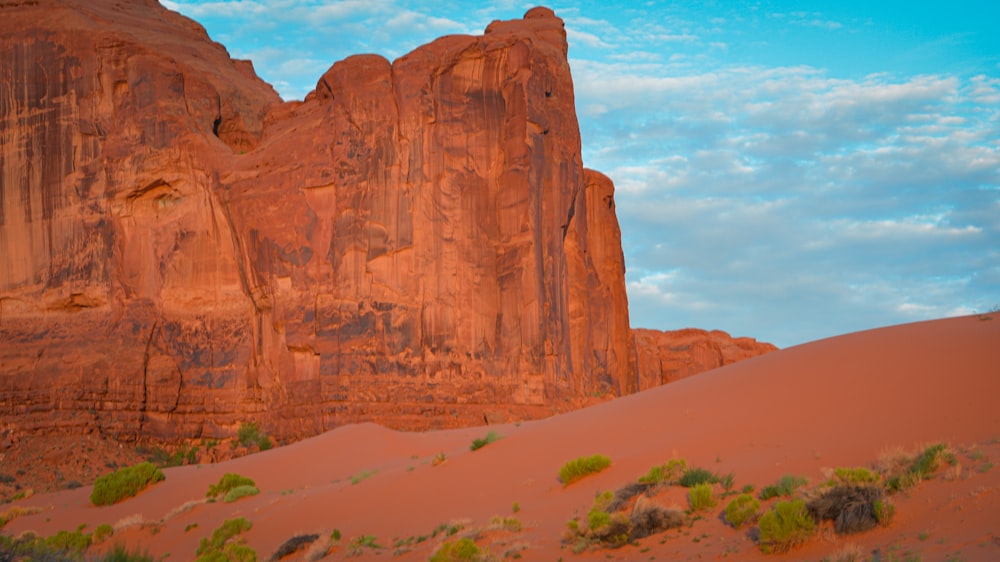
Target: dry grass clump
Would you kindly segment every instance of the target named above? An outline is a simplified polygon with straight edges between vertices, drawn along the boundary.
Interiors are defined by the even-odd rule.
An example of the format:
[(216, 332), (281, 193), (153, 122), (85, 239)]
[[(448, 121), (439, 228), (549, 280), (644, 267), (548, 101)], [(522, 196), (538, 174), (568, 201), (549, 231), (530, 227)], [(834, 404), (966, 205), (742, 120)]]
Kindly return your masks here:
[(828, 520), (833, 522), (835, 531), (839, 534), (848, 534), (868, 531), (878, 526), (889, 515), (883, 511), (888, 504), (885, 501), (883, 488), (877, 485), (859, 485), (849, 484), (836, 486), (809, 500), (806, 506), (811, 516), (818, 521)]
[(638, 478), (638, 483), (658, 486), (664, 484), (669, 484), (677, 481), (687, 470), (686, 459), (673, 459), (664, 464), (651, 467), (646, 474)]
[(797, 489), (808, 484), (808, 479), (790, 474), (782, 477), (775, 484), (766, 486), (761, 489), (759, 493), (759, 499), (766, 500), (781, 496), (788, 497), (792, 496)]
[(41, 509), (36, 507), (23, 507), (15, 505), (10, 508), (0, 515), (0, 529), (8, 523), (16, 518), (41, 512)]
[(566, 541), (573, 544), (573, 553), (579, 553), (593, 546), (620, 547), (632, 541), (683, 525), (685, 519), (683, 513), (675, 509), (666, 509), (650, 500), (640, 497), (629, 514), (611, 509), (616, 495), (610, 492), (604, 492), (596, 497), (592, 506), (583, 522), (573, 519), (567, 523)]

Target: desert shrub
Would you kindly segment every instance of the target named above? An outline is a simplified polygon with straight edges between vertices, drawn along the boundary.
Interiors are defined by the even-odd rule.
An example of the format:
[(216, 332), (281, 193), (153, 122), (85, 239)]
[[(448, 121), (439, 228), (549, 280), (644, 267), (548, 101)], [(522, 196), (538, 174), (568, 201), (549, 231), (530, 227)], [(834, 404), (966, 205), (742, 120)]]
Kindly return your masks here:
[(470, 451), (475, 451), (500, 439), (502, 437), (494, 431), (489, 431), (484, 437), (480, 438), (474, 439), (470, 447)]
[(237, 438), (239, 443), (243, 446), (248, 448), (256, 445), (262, 452), (272, 448), (273, 444), (269, 436), (262, 432), (256, 421), (246, 422), (241, 424), (237, 431)]
[(377, 543), (377, 537), (373, 535), (364, 535), (353, 539), (352, 539), (347, 548), (347, 556), (352, 557), (361, 556), (364, 552), (366, 548), (375, 549), (382, 549), (383, 547)]
[(888, 499), (880, 499), (873, 502), (872, 507), (876, 519), (881, 526), (888, 526), (891, 522), (895, 514), (895, 507)]
[(90, 498), (93, 504), (99, 506), (113, 504), (134, 496), (147, 487), (165, 479), (163, 472), (150, 462), (144, 462), (133, 466), (120, 469), (112, 473), (101, 476), (95, 482)]
[(944, 444), (937, 444), (928, 447), (916, 457), (910, 469), (910, 472), (916, 474), (922, 479), (926, 479), (941, 466), (942, 462), (954, 465), (955, 461), (954, 455), (948, 451)]
[(875, 484), (879, 482), (881, 478), (879, 474), (873, 471), (863, 467), (849, 468), (838, 467), (835, 471), (835, 476), (836, 480), (845, 485), (856, 485)]
[(651, 501), (646, 501), (636, 505), (630, 516), (631, 530), (629, 534), (629, 541), (639, 539), (671, 529), (680, 527), (685, 523), (684, 515), (680, 510), (665, 508)]
[(234, 502), (245, 497), (251, 496), (259, 494), (260, 490), (256, 486), (250, 485), (245, 485), (243, 486), (239, 486), (228, 491), (224, 498), (224, 502), (229, 503)]
[(480, 548), (476, 545), (474, 541), (468, 538), (463, 538), (453, 542), (446, 540), (430, 558), (430, 562), (474, 562), (482, 559), (483, 554)]
[(714, 495), (713, 485), (709, 483), (702, 483), (690, 487), (689, 492), (689, 502), (692, 511), (698, 511), (716, 506), (716, 502)]
[(707, 483), (711, 484), (719, 482), (719, 477), (714, 473), (704, 468), (694, 467), (684, 471), (678, 481), (679, 485), (690, 488), (697, 485)]
[(236, 488), (248, 486), (255, 487), (255, 482), (252, 478), (245, 477), (236, 473), (225, 473), (220, 479), (218, 483), (209, 486), (206, 496), (210, 498), (225, 494)]
[(685, 459), (673, 459), (664, 464), (651, 467), (646, 474), (638, 478), (638, 482), (645, 484), (658, 485), (668, 483), (675, 481), (685, 472), (687, 467)]
[(826, 491), (819, 496), (810, 500), (807, 504), (807, 508), (813, 518), (817, 520), (829, 520), (834, 522), (835, 531), (839, 534), (847, 534), (867, 531), (875, 527), (880, 523), (875, 511), (875, 502), (882, 501), (884, 493), (881, 487), (874, 485), (840, 485)]
[(607, 507), (607, 511), (617, 511), (621, 510), (636, 496), (653, 488), (654, 486), (650, 484), (632, 482), (622, 487), (615, 491), (611, 501)]
[(319, 539), (320, 534), (308, 534), (306, 535), (296, 535), (288, 539), (280, 545), (270, 559), (272, 561), (276, 561), (293, 554), (298, 551), (303, 549), (314, 542)]
[(907, 463), (902, 463), (897, 458), (885, 470), (888, 474), (885, 481), (887, 489), (891, 492), (905, 491), (917, 485), (921, 481), (930, 477), (944, 462), (953, 465), (957, 462), (954, 454), (948, 450), (944, 444), (937, 444), (928, 447)]
[(725, 520), (735, 528), (739, 528), (746, 523), (751, 522), (756, 518), (761, 505), (758, 500), (748, 493), (743, 493), (728, 503), (725, 509)]
[(597, 544), (617, 548), (637, 539), (683, 525), (684, 515), (677, 509), (667, 509), (642, 497), (635, 505), (629, 515), (612, 509), (616, 496), (609, 491), (596, 495), (593, 505), (586, 516), (584, 525), (574, 518), (567, 523), (566, 541), (573, 543), (573, 553), (579, 553)]
[(759, 498), (765, 500), (781, 496), (790, 497), (796, 489), (808, 483), (807, 479), (803, 477), (798, 477), (794, 475), (785, 475), (780, 478), (777, 483), (762, 488), (759, 493)]
[(499, 530), (503, 530), (511, 532), (518, 532), (522, 530), (522, 523), (518, 518), (510, 517), (495, 516), (491, 519), (490, 526), (491, 529)]
[(88, 549), (92, 543), (92, 539), (91, 535), (82, 532), (82, 524), (81, 528), (75, 531), (67, 531), (63, 530), (59, 531), (54, 535), (43, 540), (45, 545), (57, 551), (73, 553), (82, 553)]
[(559, 472), (559, 477), (564, 485), (568, 485), (585, 477), (590, 474), (599, 472), (605, 469), (611, 465), (611, 460), (608, 456), (594, 454), (590, 456), (583, 456), (565, 463)]
[(800, 499), (776, 502), (772, 509), (763, 515), (759, 521), (759, 540), (761, 550), (766, 553), (779, 552), (785, 552), (804, 542), (813, 534), (815, 527), (815, 522), (810, 515), (804, 501)]
[(114, 534), (114, 530), (112, 526), (108, 524), (102, 524), (97, 526), (92, 536), (92, 539), (95, 544), (99, 544), (103, 542)]
[(213, 531), (211, 537), (202, 539), (196, 552), (197, 556), (196, 562), (214, 562), (218, 561), (225, 562), (255, 562), (257, 558), (256, 552), (252, 549), (243, 544), (244, 539), (238, 538), (241, 533), (249, 530), (252, 526), (251, 522), (242, 517), (226, 520), (217, 528)]

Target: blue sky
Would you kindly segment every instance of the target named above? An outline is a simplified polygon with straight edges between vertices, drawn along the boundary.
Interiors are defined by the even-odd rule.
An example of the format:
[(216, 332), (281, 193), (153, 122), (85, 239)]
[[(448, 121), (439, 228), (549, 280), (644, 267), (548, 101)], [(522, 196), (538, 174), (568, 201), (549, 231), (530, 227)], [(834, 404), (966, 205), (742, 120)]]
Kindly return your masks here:
[[(586, 166), (606, 173), (615, 181), (617, 208), (623, 235), (632, 326), (664, 329), (698, 327), (754, 337), (783, 347), (861, 329), (988, 310), (1000, 305), (1000, 32), (1000, 3), (993, 0), (937, 2), (856, 1), (606, 2), (579, 0), (548, 3), (566, 22)], [(285, 99), (301, 99), (331, 64), (354, 53), (377, 53), (393, 59), (443, 34), (478, 34), (494, 19), (518, 19), (534, 4), (515, 1), (458, 2), (394, 0), (223, 0), (212, 2), (161, 0), (163, 4), (199, 21), (236, 58), (248, 58)]]

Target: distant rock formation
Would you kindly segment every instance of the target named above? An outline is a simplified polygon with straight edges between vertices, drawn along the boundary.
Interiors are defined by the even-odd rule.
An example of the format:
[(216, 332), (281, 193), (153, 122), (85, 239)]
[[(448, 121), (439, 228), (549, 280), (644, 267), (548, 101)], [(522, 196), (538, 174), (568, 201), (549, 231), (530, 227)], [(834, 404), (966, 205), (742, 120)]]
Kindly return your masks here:
[(725, 332), (716, 330), (687, 329), (672, 331), (663, 331), (644, 329), (634, 329), (638, 386), (642, 390), (665, 384), (699, 373), (777, 350), (776, 346), (746, 337), (733, 338)]
[(420, 429), (542, 416), (579, 406), (596, 394), (626, 394), (644, 388), (629, 327), (622, 252), (611, 180), (583, 167), (563, 21), (546, 8), (533, 8), (520, 20), (491, 23), (483, 36), (445, 36), (396, 60), (361, 54), (332, 65), (305, 101), (284, 103), (246, 61), (236, 61), (196, 23), (149, 0), (31, 0), (0, 3), (0, 422), (28, 431), (95, 431), (122, 441), (230, 435), (240, 422), (255, 419), (280, 439), (310, 435), (346, 422), (374, 421), (393, 427)]

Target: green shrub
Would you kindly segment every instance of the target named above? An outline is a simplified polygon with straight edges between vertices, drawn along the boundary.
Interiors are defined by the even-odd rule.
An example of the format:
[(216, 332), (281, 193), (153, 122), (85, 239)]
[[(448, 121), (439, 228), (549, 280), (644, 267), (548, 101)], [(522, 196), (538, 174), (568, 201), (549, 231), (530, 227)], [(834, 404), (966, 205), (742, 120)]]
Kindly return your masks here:
[(942, 461), (953, 465), (955, 461), (953, 453), (948, 452), (944, 444), (937, 444), (926, 448), (915, 460), (910, 468), (910, 472), (919, 476), (920, 479), (926, 479), (941, 466)]
[(147, 487), (165, 479), (163, 472), (150, 462), (144, 462), (133, 466), (120, 469), (112, 473), (101, 476), (95, 481), (93, 490), (90, 498), (93, 504), (98, 506), (105, 505), (110, 505), (134, 496)]
[(745, 493), (738, 496), (730, 502), (725, 509), (725, 520), (735, 528), (740, 528), (744, 523), (751, 522), (755, 519), (760, 508), (760, 502), (749, 493)]
[(638, 482), (643, 484), (658, 485), (675, 481), (684, 473), (687, 467), (685, 459), (673, 459), (664, 464), (651, 467), (646, 474), (638, 478)]
[(252, 478), (245, 477), (236, 473), (225, 473), (220, 479), (218, 483), (210, 486), (205, 496), (210, 498), (225, 494), (236, 488), (248, 486), (255, 487), (255, 482)]
[(470, 451), (475, 451), (500, 439), (502, 437), (494, 431), (489, 431), (484, 437), (480, 438), (474, 439), (470, 447)]
[(272, 448), (273, 444), (270, 438), (261, 431), (256, 421), (242, 423), (238, 429), (237, 434), (238, 442), (243, 446), (248, 448), (256, 445), (262, 452)]
[(717, 504), (714, 496), (713, 485), (709, 483), (702, 483), (690, 487), (689, 492), (689, 500), (691, 508), (693, 512), (713, 507)]
[(611, 459), (603, 455), (593, 455), (589, 456), (584, 456), (568, 462), (559, 470), (559, 477), (564, 485), (568, 485), (585, 477), (590, 474), (599, 472), (605, 469), (611, 465)]
[(114, 530), (112, 526), (108, 524), (100, 524), (95, 530), (92, 536), (93, 541), (95, 544), (99, 544), (103, 542), (114, 534)]
[(681, 486), (689, 488), (701, 484), (707, 483), (711, 484), (719, 482), (719, 477), (714, 473), (706, 469), (696, 467), (688, 469), (683, 473), (678, 482)]
[(64, 552), (82, 553), (88, 549), (92, 543), (92, 539), (91, 535), (83, 533), (81, 528), (72, 532), (63, 530), (59, 531), (53, 536), (44, 539), (44, 544), (52, 549)]
[(358, 556), (364, 553), (364, 549), (368, 548), (375, 549), (382, 549), (383, 547), (377, 543), (377, 537), (374, 535), (363, 535), (363, 536), (353, 538), (347, 547), (347, 556), (351, 557)]
[(892, 503), (885, 499), (880, 499), (872, 503), (873, 511), (876, 519), (881, 526), (888, 526), (891, 522), (895, 514), (895, 507)]
[(808, 483), (807, 479), (803, 477), (799, 477), (792, 475), (784, 475), (776, 484), (763, 487), (760, 491), (759, 495), (760, 499), (765, 500), (781, 496), (787, 497), (792, 495), (796, 489)]
[(760, 542), (760, 548), (764, 553), (785, 552), (806, 541), (813, 533), (815, 529), (815, 522), (811, 517), (802, 499), (776, 502), (772, 509), (763, 515), (759, 520)]
[(378, 473), (378, 470), (374, 470), (370, 471), (368, 470), (364, 470), (358, 474), (351, 477), (351, 482), (353, 486), (363, 481)]
[(481, 550), (470, 538), (463, 538), (453, 542), (448, 541), (444, 542), (430, 558), (430, 562), (472, 562), (481, 560), (483, 555)]
[(228, 491), (224, 498), (224, 502), (229, 503), (234, 502), (245, 497), (247, 497), (259, 494), (260, 490), (256, 486), (250, 485), (245, 485), (243, 486), (239, 486)]
[(251, 529), (253, 523), (242, 517), (226, 520), (217, 528), (213, 531), (211, 537), (202, 539), (196, 552), (198, 556), (197, 562), (213, 562), (217, 560), (223, 560), (230, 559), (234, 556), (239, 556), (241, 561), (248, 560), (251, 552), (253, 552), (252, 560), (256, 560), (256, 553), (246, 547), (240, 548), (234, 548), (244, 546), (239, 542), (230, 542), (242, 533)]

